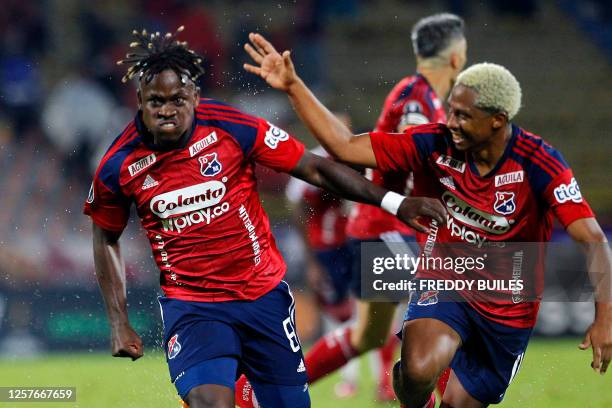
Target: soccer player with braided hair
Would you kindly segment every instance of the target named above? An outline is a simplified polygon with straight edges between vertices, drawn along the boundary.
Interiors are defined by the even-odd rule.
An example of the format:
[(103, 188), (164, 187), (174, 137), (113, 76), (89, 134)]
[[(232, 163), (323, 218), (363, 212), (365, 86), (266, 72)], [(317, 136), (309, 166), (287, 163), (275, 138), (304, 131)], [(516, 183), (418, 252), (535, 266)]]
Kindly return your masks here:
[(139, 359), (143, 354), (142, 342), (128, 320), (125, 267), (118, 240), (126, 226), (133, 203), (149, 240), (153, 255), (160, 272), (160, 283), (164, 293), (160, 300), (164, 328), (163, 343), (172, 381), (181, 397), (193, 408), (213, 407), (234, 408), (234, 382), (238, 374), (245, 374), (251, 382), (263, 407), (310, 407), (306, 375), (301, 347), (295, 328), (295, 303), (288, 285), (283, 279), (286, 268), (270, 230), (269, 222), (258, 197), (254, 168), (256, 163), (290, 174), (342, 197), (382, 207), (415, 228), (426, 230), (416, 219), (421, 216), (434, 217), (442, 222), (445, 212), (439, 201), (427, 198), (405, 198), (374, 185), (350, 168), (307, 152), (302, 144), (277, 126), (218, 101), (201, 97), (195, 81), (203, 73), (202, 58), (177, 39), (180, 29), (174, 34), (135, 32), (134, 52), (118, 63), (130, 65), (123, 81), (137, 80), (138, 112), (122, 133), (114, 140), (99, 164), (83, 211), (92, 218), (95, 270), (110, 322), (112, 356)]

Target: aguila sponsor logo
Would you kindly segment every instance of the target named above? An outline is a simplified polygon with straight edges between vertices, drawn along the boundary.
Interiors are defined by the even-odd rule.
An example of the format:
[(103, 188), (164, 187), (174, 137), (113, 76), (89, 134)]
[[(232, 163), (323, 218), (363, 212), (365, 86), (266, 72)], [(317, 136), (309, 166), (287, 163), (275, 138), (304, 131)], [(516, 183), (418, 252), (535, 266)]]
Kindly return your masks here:
[(511, 227), (511, 222), (505, 217), (491, 214), (475, 209), (467, 203), (447, 191), (442, 195), (442, 199), (447, 208), (450, 215), (458, 221), (464, 224), (478, 229), (487, 232), (498, 235), (506, 233)]
[(152, 165), (156, 162), (156, 155), (153, 153), (129, 165), (128, 168), (129, 173), (132, 177), (141, 172)]
[(209, 181), (177, 190), (158, 195), (153, 198), (150, 203), (150, 210), (159, 217), (163, 219), (192, 212), (206, 208), (215, 206), (221, 202), (226, 192), (226, 188), (225, 184), (219, 181)]
[(524, 178), (524, 170), (519, 170), (521, 171), (517, 171), (501, 174), (495, 176), (495, 187), (503, 186), (504, 185), (523, 182)]
[(464, 173), (466, 164), (462, 161), (446, 155), (440, 155), (436, 160), (436, 164), (443, 166), (453, 169), (461, 173)]

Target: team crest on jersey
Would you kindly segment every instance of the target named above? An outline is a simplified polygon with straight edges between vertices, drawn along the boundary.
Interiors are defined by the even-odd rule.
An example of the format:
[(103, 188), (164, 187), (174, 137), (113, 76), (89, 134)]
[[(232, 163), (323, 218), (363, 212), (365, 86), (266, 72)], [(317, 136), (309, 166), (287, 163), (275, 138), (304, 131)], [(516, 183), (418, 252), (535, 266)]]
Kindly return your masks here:
[(426, 306), (433, 305), (438, 303), (438, 291), (426, 291), (422, 293), (421, 294), (417, 302), (417, 305), (422, 306)]
[(497, 191), (496, 194), (496, 200), (494, 206), (494, 210), (498, 213), (505, 215), (511, 214), (516, 210), (515, 197), (515, 192), (501, 192)]
[(178, 355), (181, 350), (181, 345), (178, 341), (178, 334), (176, 334), (168, 341), (167, 350), (168, 359), (173, 359)]
[(201, 165), (201, 174), (205, 176), (210, 177), (214, 176), (220, 173), (222, 169), (222, 166), (219, 160), (218, 161), (217, 153), (212, 153), (199, 157), (199, 161)]

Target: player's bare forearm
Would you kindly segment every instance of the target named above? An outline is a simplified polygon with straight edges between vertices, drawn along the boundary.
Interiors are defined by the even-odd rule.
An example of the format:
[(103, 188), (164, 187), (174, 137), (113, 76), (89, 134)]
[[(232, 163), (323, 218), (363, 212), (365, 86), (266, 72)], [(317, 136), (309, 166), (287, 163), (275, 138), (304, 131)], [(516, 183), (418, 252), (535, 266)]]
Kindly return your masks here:
[[(322, 188), (342, 198), (367, 204), (384, 207), (383, 199), (389, 191), (372, 183), (354, 170), (346, 166), (328, 159), (315, 155), (306, 151), (291, 173), (294, 176), (314, 185)], [(401, 201), (393, 212), (401, 220), (418, 231), (427, 233), (428, 229), (416, 221), (418, 217), (431, 217), (440, 223), (444, 221), (447, 212), (439, 200), (423, 197), (398, 197)]]
[(107, 313), (111, 327), (129, 323), (128, 322), (126, 291), (125, 265), (122, 257), (117, 235), (105, 230), (93, 223), (93, 239), (94, 259), (96, 275), (101, 292), (105, 302)]
[(350, 200), (378, 206), (387, 190), (370, 182), (353, 169), (325, 158), (312, 154), (306, 151), (292, 172), (292, 175), (314, 185), (322, 188), (340, 197)]
[(326, 150), (335, 157), (344, 162), (371, 168), (377, 168), (376, 160), (368, 134), (356, 136), (341, 120), (322, 104), (304, 83), (299, 78), (289, 86), (287, 93), (295, 111), (310, 131)]
[(593, 359), (591, 365), (594, 370), (602, 374), (606, 372), (609, 365), (612, 360), (612, 255), (605, 235), (595, 218), (585, 218), (576, 221), (567, 227), (567, 231), (574, 240), (582, 245), (586, 253), (588, 274), (595, 289), (595, 318), (593, 323), (589, 328), (583, 341), (580, 345), (581, 349), (593, 348)]
[(104, 299), (111, 329), (111, 354), (116, 357), (130, 357), (133, 361), (143, 356), (143, 346), (142, 341), (129, 322), (127, 310), (125, 264), (121, 255), (120, 245), (118, 241), (120, 234), (104, 230), (93, 223), (93, 238), (94, 260), (97, 279)]
[(587, 268), (590, 279), (595, 288), (596, 312), (601, 313), (608, 312), (612, 306), (612, 255), (605, 235), (595, 218), (584, 218), (576, 221), (568, 226), (567, 230), (572, 239), (583, 247), (587, 258)]

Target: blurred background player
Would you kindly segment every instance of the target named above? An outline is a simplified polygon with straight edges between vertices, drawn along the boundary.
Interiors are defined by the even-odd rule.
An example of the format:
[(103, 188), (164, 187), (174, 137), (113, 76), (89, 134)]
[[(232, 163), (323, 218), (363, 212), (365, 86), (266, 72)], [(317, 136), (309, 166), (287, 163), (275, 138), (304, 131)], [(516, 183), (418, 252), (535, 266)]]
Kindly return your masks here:
[[(446, 119), (443, 103), (457, 76), (466, 63), (467, 44), (464, 34), (464, 21), (456, 15), (444, 13), (430, 16), (419, 20), (412, 29), (411, 38), (414, 52), (417, 59), (416, 74), (402, 79), (388, 95), (376, 125), (377, 130), (388, 132), (401, 132), (411, 126), (427, 123), (444, 123)], [(386, 343), (380, 351), (382, 364), (381, 371), (389, 377), (398, 340), (390, 332), (396, 307), (395, 303), (371, 302), (358, 300), (357, 323), (334, 332), (319, 340), (306, 355), (306, 365), (311, 383), (341, 366), (351, 359)], [(354, 294), (359, 298), (361, 290), (360, 250), (362, 242), (414, 242), (414, 231), (374, 206), (357, 204), (350, 215), (347, 227), (352, 260), (352, 274), (351, 285)], [(366, 176), (376, 184), (403, 194), (410, 194), (412, 190), (412, 176), (405, 173), (383, 173), (377, 170), (366, 169)], [(383, 380), (379, 389), (379, 398), (385, 400), (392, 394)], [(440, 381), (440, 392), (444, 392), (445, 376)]]
[[(246, 64), (245, 69), (264, 78), (271, 86), (287, 92), (298, 114), (320, 142), (337, 158), (353, 164), (393, 172), (414, 171), (416, 184), (427, 196), (443, 199), (449, 211), (443, 224), (431, 221), (429, 234), (419, 234), (419, 242), (470, 244), (470, 236), (492, 242), (543, 243), (551, 239), (553, 215), (564, 227), (571, 238), (585, 249), (589, 276), (594, 287), (595, 317), (579, 347), (593, 350), (591, 366), (596, 373), (605, 373), (612, 359), (612, 255), (605, 236), (590, 207), (582, 195), (572, 171), (559, 152), (538, 137), (509, 122), (520, 110), (522, 93), (517, 79), (504, 67), (488, 63), (476, 64), (460, 74), (449, 98), (449, 116), (447, 124), (431, 124), (415, 127), (400, 135), (384, 132), (374, 132), (355, 136), (318, 101), (297, 75), (288, 51), (281, 56), (261, 35), (250, 35), (258, 51), (249, 50), (257, 66)], [(479, 408), (501, 402), (510, 383), (518, 373), (537, 315), (541, 293), (532, 294), (528, 299), (514, 298), (511, 291), (492, 291), (493, 298), (481, 295), (478, 291), (462, 291), (450, 294), (427, 291), (412, 293), (402, 332), (402, 358), (394, 367), (394, 390), (405, 408), (435, 407), (434, 385), (440, 375), (449, 365), (453, 369), (440, 407)], [(447, 279), (456, 275), (453, 269), (420, 268), (416, 278)], [(531, 262), (535, 267), (528, 281), (530, 285), (541, 285), (543, 253), (539, 248)], [(514, 272), (510, 255), (500, 267), (487, 270), (487, 264), (475, 277), (489, 280), (495, 273)], [(456, 249), (437, 245), (432, 256), (457, 256)]]
[(94, 178), (84, 210), (93, 222), (94, 263), (111, 328), (112, 356), (139, 359), (143, 354), (142, 340), (130, 324), (127, 308), (125, 266), (121, 253), (119, 239), (128, 222), (131, 204), (135, 204), (160, 272), (160, 283), (165, 294), (159, 299), (164, 327), (164, 345), (171, 378), (180, 396), (193, 408), (234, 407), (234, 383), (238, 372), (249, 376), (262, 404), (275, 407), (310, 407), (310, 401), (301, 346), (295, 330), (295, 300), (284, 278), (286, 266), (277, 248), (257, 192), (253, 166), (258, 163), (329, 189), (346, 198), (381, 204), (415, 226), (414, 217), (436, 212), (442, 220), (443, 208), (434, 200), (413, 198), (389, 201), (386, 189), (372, 184), (348, 167), (311, 154), (285, 131), (260, 118), (248, 115), (230, 106), (211, 99), (201, 99), (196, 80), (203, 72), (201, 57), (176, 38), (176, 34), (134, 32), (133, 51), (121, 62), (130, 65), (123, 81), (138, 79), (138, 111), (134, 119), (114, 141), (102, 159)]
[[(351, 259), (346, 237), (346, 226), (350, 203), (325, 191), (310, 185), (299, 179), (293, 177), (289, 182), (285, 191), (287, 199), (292, 206), (292, 219), (297, 230), (301, 232), (305, 248), (305, 261), (307, 282), (314, 295), (321, 312), (322, 327), (323, 333), (329, 333), (353, 321), (355, 302), (349, 291)], [(341, 368), (341, 381), (334, 386), (336, 397), (345, 398), (356, 394), (359, 374), (359, 361), (355, 360)], [(334, 114), (350, 128), (350, 117), (346, 114), (335, 112)], [(310, 151), (320, 156), (329, 157), (322, 147), (318, 146)]]

